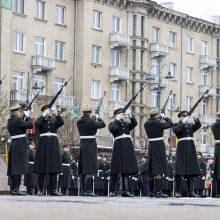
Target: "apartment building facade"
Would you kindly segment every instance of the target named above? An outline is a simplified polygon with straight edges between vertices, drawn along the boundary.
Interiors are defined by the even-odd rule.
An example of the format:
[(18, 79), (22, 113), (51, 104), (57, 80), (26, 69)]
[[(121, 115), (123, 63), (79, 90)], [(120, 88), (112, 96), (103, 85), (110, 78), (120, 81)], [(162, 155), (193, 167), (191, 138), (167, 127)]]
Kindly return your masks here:
[[(11, 104), (17, 101), (22, 95), (24, 104), (28, 98), (25, 92), (30, 91), (33, 85), (46, 85), (44, 95), (51, 96), (60, 88), (65, 80), (72, 76), (72, 80), (64, 91), (62, 105), (73, 106), (78, 102), (80, 107), (89, 104), (96, 107), (105, 90), (107, 90), (100, 113), (107, 124), (112, 118), (114, 109), (122, 107), (137, 93), (139, 89), (147, 83), (145, 90), (141, 93), (133, 103), (131, 107), (138, 121), (138, 125), (132, 133), (135, 149), (146, 150), (148, 142), (144, 129), (144, 123), (147, 119), (147, 111), (152, 107), (158, 106), (162, 107), (171, 89), (173, 93), (169, 100), (166, 111), (167, 115), (171, 116), (173, 120), (177, 121), (177, 110), (189, 110), (207, 88), (214, 85), (203, 101), (196, 110), (202, 122), (202, 128), (197, 132), (196, 141), (197, 148), (203, 152), (212, 152), (214, 144), (209, 125), (215, 121), (215, 113), (220, 110), (219, 95), (219, 52), (220, 26), (161, 6), (155, 2), (146, 0), (83, 0), (78, 1), (68, 0), (38, 0), (34, 1), (20, 0), (13, 0), (11, 7), (1, 8), (1, 75), (8, 74), (2, 89), (8, 92)], [(98, 144), (103, 147), (112, 146), (112, 138), (107, 129), (102, 129), (97, 135)], [(171, 130), (165, 133), (167, 149), (169, 152), (173, 151), (172, 146), (173, 135)], [(170, 75), (167, 80), (168, 71)]]

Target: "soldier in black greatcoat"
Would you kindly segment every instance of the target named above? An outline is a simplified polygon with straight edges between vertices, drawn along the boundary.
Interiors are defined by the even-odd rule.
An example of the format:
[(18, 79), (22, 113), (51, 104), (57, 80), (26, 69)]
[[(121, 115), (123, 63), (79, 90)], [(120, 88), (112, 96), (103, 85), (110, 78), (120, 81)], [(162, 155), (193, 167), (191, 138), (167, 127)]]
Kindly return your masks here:
[(28, 154), (29, 158), (28, 165), (28, 172), (24, 177), (24, 185), (25, 185), (27, 189), (27, 193), (28, 195), (32, 195), (36, 193), (33, 190), (37, 188), (36, 181), (36, 174), (33, 173), (34, 164), (35, 156), (35, 146), (34, 141), (29, 141), (28, 146)]
[[(82, 190), (82, 195), (86, 196), (90, 196), (95, 195), (92, 193), (91, 186), (90, 189), (86, 189), (86, 185), (89, 185), (85, 183), (86, 175), (89, 182), (89, 180), (91, 180), (91, 176), (93, 176), (97, 174), (97, 149), (96, 136), (97, 130), (105, 127), (106, 126), (103, 120), (96, 113), (95, 118), (90, 116), (92, 116), (92, 107), (88, 106), (87, 106), (83, 108), (83, 116), (77, 121), (77, 125), (80, 136), (80, 150), (78, 168), (78, 172), (81, 176)], [(90, 178), (88, 178), (89, 174)], [(93, 184), (89, 184), (90, 186)]]
[(176, 154), (175, 173), (176, 181), (176, 197), (181, 197), (180, 188), (181, 181), (181, 177), (183, 177), (188, 180), (187, 181), (187, 187), (188, 197), (194, 197), (196, 196), (193, 191), (192, 187), (193, 183), (193, 178), (196, 176), (201, 175), (201, 173), (197, 157), (195, 143), (194, 145), (193, 133), (197, 131), (201, 126), (200, 120), (199, 120), (193, 112), (192, 116), (194, 120), (194, 123), (189, 123), (189, 116), (187, 116), (188, 111), (183, 111), (178, 114), (178, 116), (180, 119), (179, 123), (173, 125), (173, 132), (174, 132), (178, 139), (177, 149)]
[(206, 172), (206, 164), (201, 152), (197, 152), (197, 155), (200, 169), (201, 173), (201, 175), (200, 175), (196, 177), (195, 176), (194, 185), (194, 191), (199, 197), (203, 197), (204, 195), (205, 186)]
[(214, 160), (214, 179), (217, 183), (217, 188), (216, 197), (220, 198), (220, 111), (216, 113), (216, 122), (212, 124), (211, 128), (215, 139), (215, 143)]
[(71, 156), (69, 152), (69, 145), (64, 145), (63, 147), (63, 151), (61, 155), (62, 163), (63, 172), (59, 175), (59, 186), (61, 189), (62, 196), (63, 195), (67, 195), (68, 193), (68, 189), (70, 188), (71, 178), (71, 171), (70, 167), (71, 163)]
[(57, 112), (55, 107), (52, 107), (52, 110), (48, 108), (48, 105), (45, 105), (41, 108), (42, 114), (35, 122), (35, 126), (39, 131), (40, 137), (38, 143), (36, 151), (34, 169), (35, 173), (39, 174), (39, 190), (38, 194), (39, 196), (43, 195), (43, 191), (45, 176), (47, 174), (49, 175), (51, 191), (50, 189), (50, 196), (60, 196), (61, 194), (57, 192), (57, 174), (62, 173), (62, 164), (61, 160), (59, 142), (58, 143), (57, 132), (58, 128), (64, 125), (64, 122), (61, 116)]
[(28, 148), (27, 143), (26, 130), (29, 129), (33, 128), (33, 125), (32, 120), (30, 117), (30, 111), (24, 111), (24, 116), (22, 116), (21, 112), (21, 108), (20, 104), (10, 108), (11, 117), (8, 121), (7, 127), (11, 138), (11, 144), (9, 152), (9, 156), (8, 165), (7, 175), (10, 176), (11, 188), (11, 195), (23, 195), (23, 194), (19, 189), (20, 184), (21, 180), (21, 175), (29, 173), (28, 172)]
[(115, 188), (118, 175), (121, 174), (122, 178), (122, 192), (121, 196), (126, 197), (130, 197), (134, 196), (128, 191), (128, 176), (133, 175), (138, 173), (138, 167), (133, 145), (131, 138), (130, 133), (137, 125), (137, 121), (136, 120), (129, 109), (126, 110), (125, 114), (123, 113), (121, 108), (114, 110), (115, 120), (110, 123), (108, 127), (114, 138), (113, 150), (112, 154), (111, 165), (111, 172), (110, 170), (111, 178), (111, 191), (110, 196), (116, 196), (115, 192)]
[(153, 108), (155, 109), (151, 109), (148, 113), (150, 116), (149, 120), (144, 124), (144, 127), (149, 140), (148, 153), (148, 172), (149, 178), (150, 196), (153, 197), (154, 195), (154, 190), (155, 192), (155, 196), (158, 197), (168, 197), (168, 195), (164, 194), (162, 191), (162, 184), (161, 180), (162, 176), (167, 176), (168, 174), (168, 168), (166, 156), (166, 150), (163, 138), (164, 132), (164, 130), (172, 127), (173, 125), (172, 121), (164, 114), (162, 112), (161, 117), (161, 121), (158, 117), (159, 109), (157, 108)]

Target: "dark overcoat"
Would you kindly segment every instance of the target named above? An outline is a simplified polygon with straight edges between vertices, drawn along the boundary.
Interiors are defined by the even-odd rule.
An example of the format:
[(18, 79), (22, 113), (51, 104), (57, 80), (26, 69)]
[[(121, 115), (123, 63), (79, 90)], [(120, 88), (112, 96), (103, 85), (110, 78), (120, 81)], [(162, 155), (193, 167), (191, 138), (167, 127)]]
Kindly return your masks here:
[[(64, 188), (68, 188), (70, 187), (71, 179), (71, 167), (70, 169), (71, 162), (71, 158), (70, 153), (66, 152), (63, 152), (61, 155), (62, 162), (62, 166), (63, 170), (62, 174), (59, 175), (59, 187)], [(69, 163), (69, 167), (68, 165)]]
[[(96, 139), (94, 138), (90, 138), (86, 139), (80, 139), (80, 149), (78, 167), (78, 173), (81, 174), (97, 174), (97, 146)], [(77, 122), (77, 125), (80, 136), (95, 136), (97, 132), (97, 130), (105, 127), (106, 126), (104, 122), (100, 117), (96, 120), (87, 116), (83, 115)]]
[[(163, 175), (163, 173), (166, 177), (168, 173), (168, 168), (166, 156), (166, 150), (164, 142), (164, 140), (159, 140), (157, 141), (149, 141), (148, 152), (148, 175), (151, 176)], [(147, 135), (149, 139), (163, 137), (164, 133), (164, 130), (172, 127), (173, 125), (172, 121), (168, 118), (165, 118), (165, 122), (155, 118), (150, 118), (149, 120), (145, 122), (144, 127)]]
[[(43, 136), (39, 138), (39, 139), (36, 151), (34, 167), (34, 172), (40, 174), (57, 174), (62, 173), (62, 166), (60, 153), (60, 149), (58, 139), (56, 136)], [(43, 118), (45, 117), (41, 116), (37, 119), (35, 123), (35, 127), (39, 130), (39, 134), (47, 133), (49, 132), (53, 133), (57, 133), (58, 128), (64, 125), (64, 121), (60, 115), (58, 115), (54, 117), (49, 117)]]
[[(111, 175), (125, 174), (130, 175), (138, 173), (138, 167), (133, 145), (131, 138), (128, 137), (115, 140), (113, 145), (113, 149), (111, 163), (111, 172), (110, 170)], [(137, 126), (137, 122), (135, 118), (133, 116), (130, 123), (121, 121), (115, 120), (109, 124), (109, 130), (112, 134), (115, 139), (119, 136), (124, 135), (122, 134), (130, 135), (131, 130), (132, 130)]]
[[(9, 150), (9, 154), (8, 167), (7, 174), (8, 176), (15, 175), (19, 175), (28, 173), (28, 154), (27, 137), (21, 137), (23, 138), (12, 139), (11, 141), (11, 145)], [(14, 115), (12, 115), (8, 122), (7, 126), (10, 136), (12, 136), (26, 134), (26, 129), (30, 129), (33, 128), (32, 118), (28, 117), (24, 120), (20, 117), (18, 117)]]
[[(178, 141), (176, 153), (175, 174), (175, 176), (197, 176), (201, 174), (197, 157), (196, 148), (194, 142), (194, 140), (184, 140), (182, 141)], [(197, 131), (201, 126), (199, 119), (196, 119), (194, 124), (192, 123), (183, 124), (181, 121), (173, 126), (173, 131), (177, 137), (178, 139), (183, 138), (189, 137), (193, 137), (193, 133)]]
[[(220, 180), (220, 143), (216, 143), (215, 145), (214, 156), (214, 178)], [(211, 127), (215, 140), (220, 140), (220, 120), (217, 120)]]

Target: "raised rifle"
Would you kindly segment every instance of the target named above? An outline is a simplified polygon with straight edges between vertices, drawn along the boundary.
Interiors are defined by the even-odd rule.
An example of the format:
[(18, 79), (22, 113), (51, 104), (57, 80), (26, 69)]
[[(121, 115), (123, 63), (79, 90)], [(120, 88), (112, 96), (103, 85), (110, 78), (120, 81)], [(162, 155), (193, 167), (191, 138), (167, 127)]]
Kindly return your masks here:
[(73, 77), (71, 77), (66, 81), (65, 82), (57, 93), (53, 98), (49, 104), (48, 103), (48, 108), (51, 108), (54, 104), (56, 100), (61, 93), (63, 89), (68, 83), (71, 79)]
[(135, 100), (139, 93), (141, 93), (144, 89), (146, 87), (147, 83), (145, 83), (140, 89), (131, 99), (125, 106), (122, 110), (123, 113), (125, 113), (125, 112), (129, 107), (134, 100)]
[(192, 107), (187, 114), (189, 116), (193, 113), (195, 109), (202, 100), (207, 93), (208, 95), (209, 90), (214, 86), (212, 85), (211, 87), (207, 89), (199, 99)]
[(172, 89), (169, 93), (169, 94), (163, 106), (162, 107), (160, 112), (163, 113), (165, 113), (165, 111), (167, 104), (169, 100), (169, 96), (170, 97), (172, 93)]
[(99, 114), (101, 105), (102, 105), (105, 94), (106, 96), (106, 91), (105, 89), (104, 93), (99, 102), (98, 105), (95, 110), (95, 114)]
[(5, 74), (2, 79), (0, 81), (0, 85), (1, 85), (3, 81), (6, 76)]

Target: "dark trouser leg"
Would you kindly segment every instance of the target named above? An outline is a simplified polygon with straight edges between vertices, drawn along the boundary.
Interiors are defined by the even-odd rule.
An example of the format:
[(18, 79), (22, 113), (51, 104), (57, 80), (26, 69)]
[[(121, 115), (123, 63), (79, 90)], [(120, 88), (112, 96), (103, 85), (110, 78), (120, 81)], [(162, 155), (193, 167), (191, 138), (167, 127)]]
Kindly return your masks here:
[(67, 188), (61, 188), (61, 192), (63, 195), (67, 195)]
[(28, 195), (32, 195), (33, 194), (32, 189), (32, 187), (31, 186), (27, 186), (27, 193)]
[(43, 192), (44, 184), (45, 175), (43, 174), (39, 174), (39, 191), (42, 192)]
[(111, 176), (110, 187), (110, 191), (114, 193), (115, 191), (116, 183), (117, 179), (117, 175), (113, 175)]
[(153, 178), (149, 178), (149, 187), (150, 195), (153, 195), (154, 191), (154, 178), (152, 177)]
[(57, 175), (55, 174), (50, 174), (50, 181), (51, 191), (53, 191), (53, 192), (57, 190)]
[(218, 180), (216, 181), (217, 187), (217, 193), (216, 193), (219, 197), (220, 195), (220, 180)]
[(176, 176), (176, 192), (179, 193), (180, 193), (181, 180), (181, 176)]
[(11, 178), (11, 190), (15, 191), (18, 190), (19, 190), (20, 183), (21, 179), (21, 176), (19, 175), (12, 175)]
[(122, 175), (122, 190), (123, 192), (127, 192), (128, 190), (128, 177), (124, 175)]
[(192, 187), (193, 179), (189, 177), (187, 179), (187, 189), (188, 193), (192, 193), (193, 191)]
[(87, 192), (86, 191), (85, 179), (86, 175), (82, 174), (84, 175), (81, 175), (81, 179), (82, 189), (83, 192)]
[(161, 179), (155, 179), (155, 188), (156, 192), (158, 192), (162, 191), (162, 186)]

